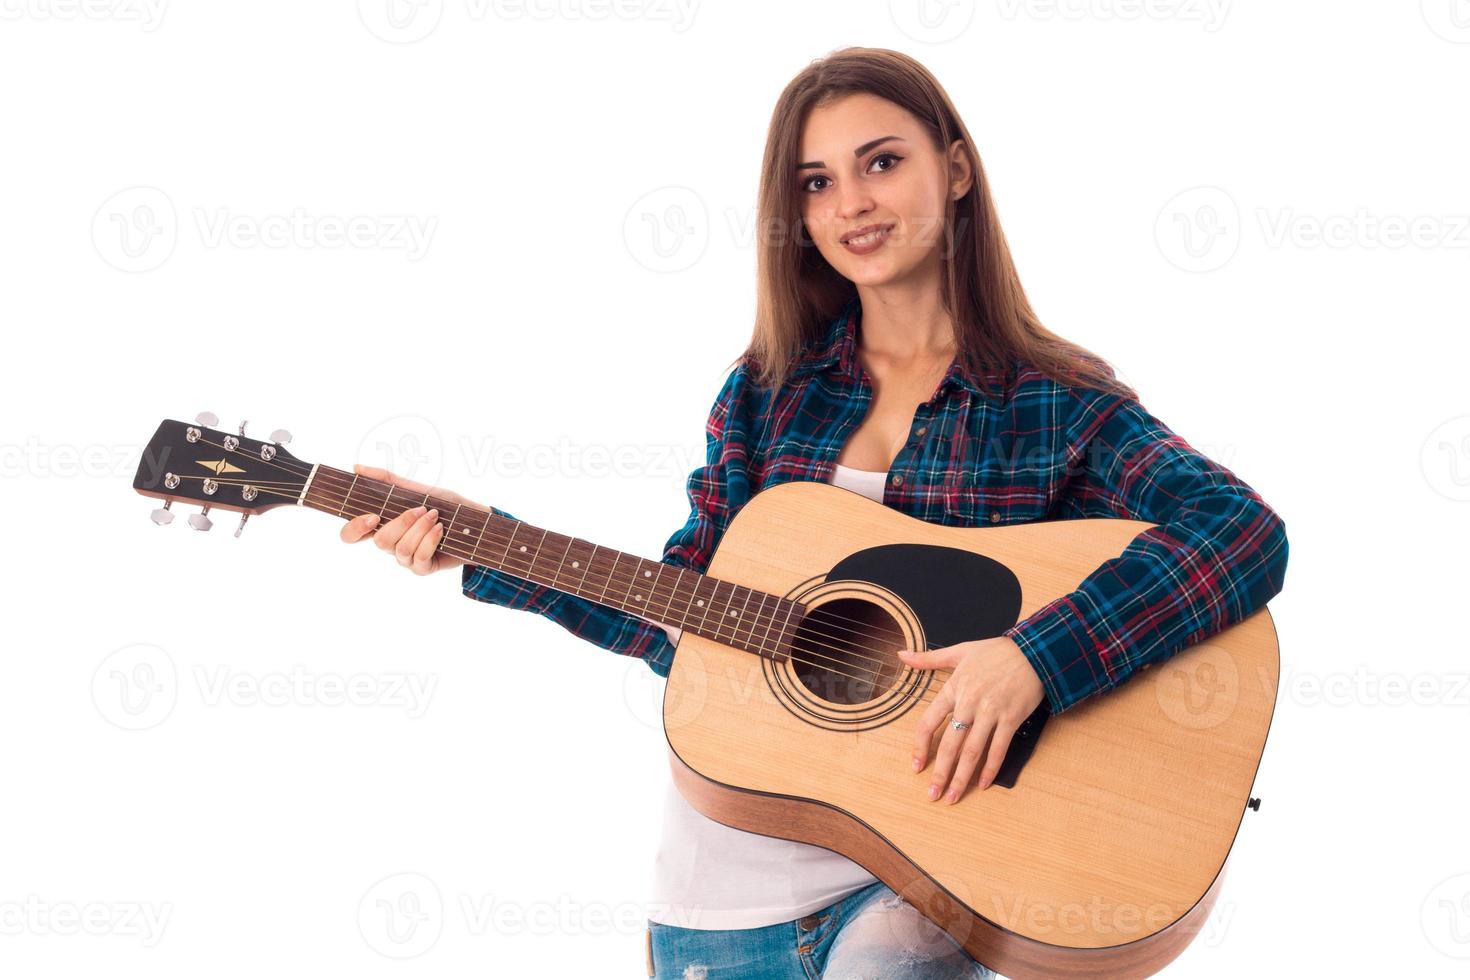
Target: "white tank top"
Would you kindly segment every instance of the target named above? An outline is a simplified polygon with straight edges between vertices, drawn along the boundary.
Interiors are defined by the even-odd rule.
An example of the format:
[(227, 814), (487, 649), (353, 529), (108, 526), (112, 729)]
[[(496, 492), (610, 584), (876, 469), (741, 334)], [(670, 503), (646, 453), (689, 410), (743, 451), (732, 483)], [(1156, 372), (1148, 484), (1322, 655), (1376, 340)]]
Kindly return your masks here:
[[(777, 924), (812, 914), (879, 880), (861, 866), (834, 851), (812, 845), (748, 832), (725, 826), (701, 814), (682, 797), (670, 779), (666, 787), (662, 837), (655, 863), (653, 894), (647, 917), (656, 922), (693, 929), (746, 929)], [(852, 469), (837, 463), (831, 482), (881, 502), (887, 473)]]

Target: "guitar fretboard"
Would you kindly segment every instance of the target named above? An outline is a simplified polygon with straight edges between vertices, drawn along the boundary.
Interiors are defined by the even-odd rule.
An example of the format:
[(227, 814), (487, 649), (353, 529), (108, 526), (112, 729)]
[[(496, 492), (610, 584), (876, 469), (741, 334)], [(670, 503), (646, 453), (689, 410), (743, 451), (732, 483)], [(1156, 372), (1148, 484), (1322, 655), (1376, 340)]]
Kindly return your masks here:
[(663, 562), (653, 561), (533, 526), (504, 515), (418, 493), (349, 472), (318, 465), (300, 501), (307, 506), (348, 520), (367, 513), (381, 514), (381, 525), (420, 505), (438, 509), (445, 531), (438, 550), (472, 564), (484, 566), (549, 588), (665, 624), (774, 660), (786, 656), (794, 629), (801, 620), (801, 604)]

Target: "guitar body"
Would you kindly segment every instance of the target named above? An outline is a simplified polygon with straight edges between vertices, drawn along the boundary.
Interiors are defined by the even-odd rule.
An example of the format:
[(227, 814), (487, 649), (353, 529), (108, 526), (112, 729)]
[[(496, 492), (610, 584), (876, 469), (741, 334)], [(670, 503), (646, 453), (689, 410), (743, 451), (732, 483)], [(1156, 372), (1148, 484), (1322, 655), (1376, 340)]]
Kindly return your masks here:
[(686, 630), (680, 639), (665, 693), (663, 719), (676, 786), (698, 811), (730, 827), (831, 848), (862, 865), (956, 939), (972, 956), (1009, 977), (1144, 977), (1162, 969), (1195, 937), (1212, 905), (1247, 804), (1274, 710), (1280, 661), (1274, 629), (1265, 609), (1110, 691), (1046, 721), (1010, 787), (970, 788), (955, 805), (926, 800), (932, 764), (916, 774), (910, 764), (915, 727), (944, 679), (902, 664), (892, 651), (932, 648), (996, 635), (1079, 583), (1151, 524), (1128, 520), (1095, 519), (960, 529), (920, 521), (847, 490), (816, 482), (791, 482), (760, 492), (742, 508), (723, 535), (707, 574), (805, 604), (811, 623), (825, 616), (826, 627), (797, 633), (790, 658), (759, 658)]

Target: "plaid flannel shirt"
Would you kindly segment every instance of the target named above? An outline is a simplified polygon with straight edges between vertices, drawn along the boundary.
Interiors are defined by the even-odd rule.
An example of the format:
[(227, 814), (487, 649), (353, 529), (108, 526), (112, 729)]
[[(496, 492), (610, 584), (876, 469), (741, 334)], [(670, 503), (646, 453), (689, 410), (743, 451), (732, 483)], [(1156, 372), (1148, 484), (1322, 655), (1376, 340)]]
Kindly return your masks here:
[[(1138, 519), (1158, 525), (1138, 534), (1119, 557), (1104, 562), (1073, 591), (1046, 604), (1006, 631), (1037, 671), (1053, 714), (1118, 684), (1142, 667), (1162, 660), (1250, 615), (1282, 589), (1288, 553), (1284, 522), (1260, 497), (1229, 470), (1194, 449), (1134, 399), (1057, 383), (1020, 361), (985, 378), (1005, 393), (989, 394), (956, 360), (930, 400), (917, 407), (906, 442), (891, 465), (882, 502), (921, 520), (955, 526), (996, 526), (1044, 520), (1105, 517)], [(861, 309), (855, 298), (804, 353), (793, 376), (774, 393), (754, 386), (743, 361), (726, 376), (706, 423), (707, 458), (688, 478), (689, 517), (665, 544), (662, 562), (704, 573), (727, 524), (754, 492), (793, 479), (829, 482), (840, 449), (865, 416), (874, 393), (856, 355)], [(464, 566), (461, 592), (478, 600), (539, 613), (601, 648), (643, 659), (658, 675), (667, 677), (676, 648), (655, 623), (482, 566)]]

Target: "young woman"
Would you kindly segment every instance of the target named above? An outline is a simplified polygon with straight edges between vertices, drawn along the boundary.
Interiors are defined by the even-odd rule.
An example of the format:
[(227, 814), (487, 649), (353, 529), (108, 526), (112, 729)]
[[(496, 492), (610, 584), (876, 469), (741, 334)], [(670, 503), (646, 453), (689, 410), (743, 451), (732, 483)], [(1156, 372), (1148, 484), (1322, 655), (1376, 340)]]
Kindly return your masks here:
[[(1038, 321), (1018, 280), (973, 141), (944, 91), (922, 65), (895, 51), (849, 47), (811, 64), (785, 87), (770, 121), (759, 196), (759, 293), (754, 337), (723, 383), (707, 422), (708, 460), (689, 477), (691, 514), (665, 546), (663, 562), (704, 573), (727, 524), (754, 492), (787, 480), (830, 480), (921, 519), (950, 525), (991, 526), (1057, 518), (1124, 517), (1156, 523), (1079, 586), (996, 637), (905, 656), (913, 666), (954, 671), (917, 726), (913, 768), (933, 767), (929, 798), (950, 803), (990, 785), (1018, 725), (1042, 702), (1059, 713), (1251, 614), (1282, 588), (1287, 553), (1284, 523), (1253, 490), (1152, 417), (1103, 360), (1053, 334)], [(994, 975), (861, 866), (830, 850), (728, 828), (697, 813), (669, 784), (650, 931), (650, 977), (988, 977)], [(667, 676), (680, 631), (480, 566), (465, 566), (461, 590), (472, 598), (540, 613), (600, 647), (644, 659), (659, 676)], [(419, 509), (376, 529), (377, 545), (419, 575), (461, 564), (435, 551), (444, 531), (435, 512)], [(367, 514), (343, 527), (343, 541), (363, 540), (379, 520)], [(360, 466), (357, 472), (458, 501), (455, 495)]]

